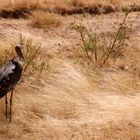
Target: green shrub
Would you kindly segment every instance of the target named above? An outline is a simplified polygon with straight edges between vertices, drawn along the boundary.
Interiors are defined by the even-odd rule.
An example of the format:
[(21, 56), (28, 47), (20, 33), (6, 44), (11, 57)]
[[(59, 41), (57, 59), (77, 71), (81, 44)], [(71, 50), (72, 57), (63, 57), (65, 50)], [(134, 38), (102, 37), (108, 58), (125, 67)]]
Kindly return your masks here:
[(93, 31), (88, 30), (85, 26), (79, 25), (75, 25), (74, 28), (79, 34), (82, 42), (82, 44), (81, 46), (86, 56), (90, 61), (92, 63), (99, 67), (103, 67), (109, 59), (113, 61), (114, 64), (117, 58), (123, 57), (123, 55), (124, 53), (130, 37), (129, 38), (129, 33), (125, 24), (127, 16), (128, 16), (129, 12), (126, 12), (123, 20), (119, 27), (115, 33), (110, 33), (112, 32), (105, 33), (103, 32), (98, 34), (93, 32)]

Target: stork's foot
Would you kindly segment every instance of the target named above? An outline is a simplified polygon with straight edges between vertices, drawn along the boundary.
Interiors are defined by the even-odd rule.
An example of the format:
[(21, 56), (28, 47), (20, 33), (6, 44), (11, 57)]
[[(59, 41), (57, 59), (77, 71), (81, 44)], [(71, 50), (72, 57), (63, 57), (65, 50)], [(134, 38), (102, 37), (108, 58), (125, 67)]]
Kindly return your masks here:
[(7, 108), (7, 113), (6, 111), (4, 112), (5, 118), (6, 123), (7, 122), (11, 122), (12, 118), (10, 114), (10, 108)]

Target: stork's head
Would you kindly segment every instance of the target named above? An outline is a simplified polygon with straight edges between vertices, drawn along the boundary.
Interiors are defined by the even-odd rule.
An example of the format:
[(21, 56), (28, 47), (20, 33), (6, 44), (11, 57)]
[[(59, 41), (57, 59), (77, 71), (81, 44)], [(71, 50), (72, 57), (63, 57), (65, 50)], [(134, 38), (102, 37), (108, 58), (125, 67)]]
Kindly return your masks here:
[(15, 50), (17, 55), (14, 59), (16, 61), (22, 65), (23, 65), (23, 64), (25, 61), (22, 51), (22, 46), (18, 44), (18, 45), (15, 46)]

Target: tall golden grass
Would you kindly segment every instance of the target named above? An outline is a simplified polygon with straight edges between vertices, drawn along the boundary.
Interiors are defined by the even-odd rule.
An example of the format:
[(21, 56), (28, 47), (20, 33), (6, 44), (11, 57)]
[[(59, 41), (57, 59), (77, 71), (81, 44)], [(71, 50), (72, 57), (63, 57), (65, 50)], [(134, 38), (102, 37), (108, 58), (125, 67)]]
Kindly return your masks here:
[(10, 140), (11, 139), (19, 139), (24, 140), (25, 138), (37, 140), (38, 139), (55, 139), (59, 140), (66, 139), (71, 139), (80, 140), (84, 139), (91, 140), (96, 139), (103, 140), (116, 139), (126, 140), (139, 139), (139, 95), (137, 92), (139, 89), (139, 80), (133, 78), (133, 76), (129, 74), (122, 71), (115, 71), (113, 72), (105, 71), (98, 74), (94, 71), (92, 71), (90, 77), (86, 72), (85, 74), (82, 68), (68, 61), (55, 59), (51, 62), (51, 67), (49, 71), (46, 76), (40, 76), (38, 80), (31, 84), (31, 88), (27, 83), (22, 83), (17, 87), (14, 95), (13, 106), (13, 121), (9, 124), (4, 121), (4, 99), (1, 100), (0, 105), (0, 135), (2, 139)]
[(6, 8), (12, 9), (15, 8), (25, 7), (33, 9), (36, 8), (53, 7), (53, 8), (57, 7), (58, 8), (64, 8), (64, 9), (69, 7), (80, 6), (88, 6), (100, 4), (101, 5), (106, 5), (111, 4), (116, 6), (117, 5), (127, 5), (138, 4), (138, 5), (140, 4), (140, 0), (111, 0), (100, 1), (94, 0), (87, 0), (86, 2), (83, 0), (66, 0), (68, 1), (62, 0), (30, 0), (32, 1), (24, 0), (18, 0), (20, 1), (12, 0), (4, 0), (6, 1), (0, 0), (0, 7), (1, 9)]

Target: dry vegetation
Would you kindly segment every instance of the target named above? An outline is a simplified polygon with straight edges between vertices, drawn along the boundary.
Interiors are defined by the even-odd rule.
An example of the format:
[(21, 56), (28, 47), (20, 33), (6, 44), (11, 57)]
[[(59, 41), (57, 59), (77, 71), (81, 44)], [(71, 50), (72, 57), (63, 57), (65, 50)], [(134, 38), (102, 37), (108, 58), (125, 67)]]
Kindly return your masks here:
[(116, 5), (127, 5), (138, 4), (138, 5), (140, 4), (140, 0), (111, 0), (98, 1), (96, 0), (87, 0), (86, 2), (83, 0), (66, 0), (68, 1), (62, 0), (34, 0), (30, 1), (26, 0), (19, 0), (18, 2), (15, 0), (7, 0), (5, 1), (1, 0), (1, 8), (13, 8), (28, 7), (32, 9), (38, 8), (49, 7), (60, 7), (58, 8), (79, 7), (79, 6), (82, 7), (92, 5), (99, 5), (97, 4), (104, 5), (111, 5), (109, 4)]
[(139, 5), (139, 0), (130, 1), (118, 0), (110, 0), (102, 2), (95, 0), (89, 0), (86, 2), (82, 0), (71, 0), (65, 1), (61, 0), (53, 1), (48, 0), (44, 1), (22, 1), (17, 2), (12, 0), (1, 3), (1, 9), (5, 7), (11, 9), (25, 6), (31, 9), (39, 9), (36, 11), (32, 11), (32, 16), (28, 19), (1, 19), (0, 24), (0, 59), (0, 65), (2, 65), (10, 58), (14, 55), (13, 48), (17, 42), (24, 46), (24, 55), (26, 59), (25, 69), (22, 79), (15, 89), (13, 105), (13, 121), (10, 123), (5, 121), (4, 113), (5, 111), (4, 98), (0, 100), (0, 140), (23, 140), (27, 139), (32, 140), (94, 140), (140, 140), (140, 134), (140, 60), (139, 58), (140, 54), (140, 30), (139, 26), (140, 20), (140, 13), (131, 13), (125, 16), (125, 13), (113, 13), (106, 15), (97, 15), (95, 16), (86, 14), (82, 15), (60, 16), (60, 15), (39, 10), (47, 6), (51, 9), (55, 7), (67, 9), (71, 7), (82, 7), (92, 5), (106, 4), (113, 5), (132, 5), (134, 2)]
[(140, 11), (140, 1), (138, 0), (132, 0), (134, 1), (128, 0), (106, 0), (102, 1), (92, 0), (87, 0), (86, 2), (83, 0), (67, 0), (69, 1), (60, 0), (54, 1), (56, 0), (31, 0), (33, 1), (22, 0), (18, 1), (18, 2), (14, 0), (8, 0), (4, 1), (0, 1), (0, 16), (4, 18), (10, 18), (8, 17), (17, 18), (26, 18), (34, 11), (39, 11), (37, 10), (46, 11), (52, 13), (52, 12), (55, 13), (63, 15), (81, 14), (85, 13), (96, 14), (108, 13), (118, 11), (124, 11), (126, 7), (130, 8), (133, 11)]
[(32, 13), (32, 15), (31, 19), (32, 17), (31, 26), (38, 28), (42, 28), (46, 30), (50, 29), (48, 28), (56, 27), (60, 26), (61, 22), (60, 16), (57, 15), (52, 13), (48, 13), (40, 11), (37, 11)]

